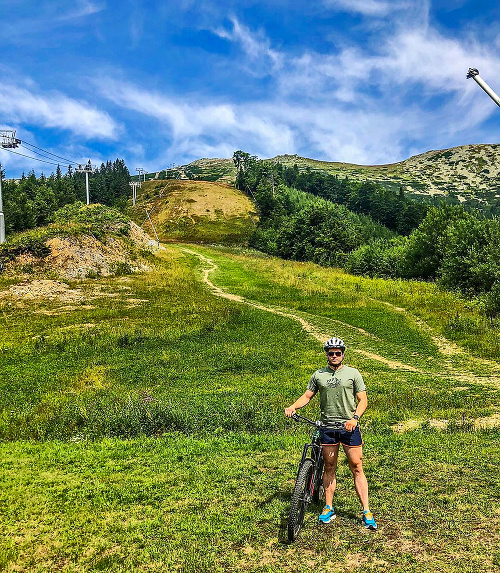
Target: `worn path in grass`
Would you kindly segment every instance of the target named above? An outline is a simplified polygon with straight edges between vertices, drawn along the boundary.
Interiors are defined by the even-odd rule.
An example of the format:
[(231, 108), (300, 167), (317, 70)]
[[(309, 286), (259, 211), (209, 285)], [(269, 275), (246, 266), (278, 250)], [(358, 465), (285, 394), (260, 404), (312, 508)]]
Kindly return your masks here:
[[(213, 283), (209, 278), (209, 274), (219, 268), (212, 260), (197, 252), (184, 248), (183, 250), (200, 258), (204, 262), (211, 266), (203, 270), (203, 282), (207, 284), (215, 295), (234, 301), (243, 303), (258, 309), (269, 312), (298, 321), (306, 332), (319, 341), (323, 343), (326, 339), (330, 337), (330, 334), (323, 332), (299, 315), (289, 312), (289, 310), (266, 305), (246, 299), (238, 295), (227, 293)], [(370, 359), (376, 360), (383, 363), (391, 368), (407, 370), (414, 372), (422, 372), (418, 368), (404, 363), (387, 359), (377, 354), (359, 349), (351, 349), (351, 351), (362, 355)], [(355, 327), (345, 323), (341, 323), (345, 326), (354, 329), (366, 336), (374, 336), (363, 329)]]
[[(500, 388), (500, 376), (490, 373), (498, 370), (498, 364), (493, 361), (475, 357), (471, 357), (469, 352), (465, 351), (457, 345), (438, 334), (423, 320), (415, 316), (411, 315), (413, 322), (424, 332), (428, 334), (438, 349), (441, 356), (439, 367), (441, 371), (432, 373), (438, 377), (454, 378), (457, 382), (468, 383), (479, 383), (486, 386)], [(332, 330), (325, 331), (311, 322), (320, 321), (324, 323), (325, 317), (302, 313), (292, 312), (286, 308), (263, 304), (223, 290), (212, 282), (209, 275), (220, 268), (213, 260), (200, 253), (187, 248), (182, 248), (184, 252), (197, 256), (206, 265), (203, 271), (203, 281), (211, 290), (214, 295), (248, 305), (254, 308), (298, 321), (306, 332), (321, 343), (329, 337)], [(392, 369), (419, 373), (423, 374), (427, 372), (413, 365), (389, 359), (379, 354), (358, 348), (352, 348), (350, 351), (381, 363)], [(477, 419), (474, 423), (476, 427), (500, 427), (500, 418), (497, 414), (490, 417)], [(482, 367), (491, 374), (479, 376), (466, 367), (458, 369), (456, 365), (457, 358), (465, 365), (473, 363)], [(394, 312), (398, 313), (407, 314), (407, 310), (385, 301), (381, 301), (372, 297), (366, 297), (371, 301), (382, 304)], [(335, 320), (336, 323), (354, 330), (367, 337), (376, 338), (374, 334), (350, 324)], [(399, 424), (394, 429), (401, 431), (418, 426), (422, 420), (408, 420), (403, 424)], [(431, 420), (431, 425), (435, 427), (446, 427), (447, 421)]]

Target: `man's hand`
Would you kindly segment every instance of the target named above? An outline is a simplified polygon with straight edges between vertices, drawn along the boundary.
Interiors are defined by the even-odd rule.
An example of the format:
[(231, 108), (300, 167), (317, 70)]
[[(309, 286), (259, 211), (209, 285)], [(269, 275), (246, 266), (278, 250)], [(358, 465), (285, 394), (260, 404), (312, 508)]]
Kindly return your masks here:
[(293, 406), (289, 406), (291, 407), (285, 408), (285, 416), (287, 417), (291, 417), (296, 413), (296, 409)]
[(352, 418), (350, 420), (346, 421), (344, 425), (347, 431), (354, 431), (358, 424), (358, 422), (356, 419)]

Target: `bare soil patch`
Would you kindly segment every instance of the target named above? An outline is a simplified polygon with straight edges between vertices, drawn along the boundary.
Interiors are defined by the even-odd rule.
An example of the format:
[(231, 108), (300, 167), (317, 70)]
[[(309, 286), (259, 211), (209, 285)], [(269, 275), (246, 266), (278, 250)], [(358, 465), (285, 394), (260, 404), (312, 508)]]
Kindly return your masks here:
[(128, 269), (132, 272), (143, 271), (149, 271), (150, 267), (140, 255), (137, 250), (154, 250), (156, 244), (148, 234), (131, 221), (129, 237), (107, 236), (101, 240), (92, 235), (84, 234), (72, 236), (58, 236), (47, 239), (46, 244), (50, 251), (47, 256), (40, 258), (30, 254), (21, 254), (7, 264), (6, 269), (7, 274), (20, 275), (39, 275), (45, 273), (50, 273), (64, 279), (81, 279), (89, 277), (115, 275), (118, 268)]

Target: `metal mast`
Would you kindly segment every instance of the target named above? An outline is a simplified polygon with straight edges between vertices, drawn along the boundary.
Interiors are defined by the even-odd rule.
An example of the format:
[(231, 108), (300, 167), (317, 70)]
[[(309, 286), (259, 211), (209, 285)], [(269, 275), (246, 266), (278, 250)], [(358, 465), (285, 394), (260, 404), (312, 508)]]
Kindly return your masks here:
[(500, 98), (494, 91), (479, 75), (479, 71), (473, 68), (469, 68), (467, 75), (467, 79), (473, 78), (476, 82), (490, 97), (499, 107), (500, 105)]
[[(0, 130), (1, 147), (7, 149), (17, 148), (21, 144), (21, 140), (15, 137), (17, 131), (13, 130)], [(2, 167), (0, 163), (0, 244), (5, 242), (5, 220), (3, 210), (2, 187)]]
[(138, 171), (139, 177), (139, 184), (141, 181), (141, 175), (143, 175), (144, 179), (144, 183), (145, 181), (145, 172), (143, 168), (141, 167), (137, 168), (136, 169), (137, 173)]
[(136, 181), (134, 181), (129, 183), (129, 184), (132, 188), (132, 196), (133, 206), (135, 206), (137, 195), (137, 187), (141, 188), (141, 183)]
[(2, 167), (0, 163), (0, 244), (5, 242), (5, 223), (3, 210), (2, 189)]
[(90, 204), (89, 189), (89, 183), (88, 176), (92, 171), (92, 167), (90, 159), (89, 160), (87, 164), (83, 166), (80, 163), (76, 171), (79, 172), (85, 172), (86, 178), (86, 200), (88, 206)]

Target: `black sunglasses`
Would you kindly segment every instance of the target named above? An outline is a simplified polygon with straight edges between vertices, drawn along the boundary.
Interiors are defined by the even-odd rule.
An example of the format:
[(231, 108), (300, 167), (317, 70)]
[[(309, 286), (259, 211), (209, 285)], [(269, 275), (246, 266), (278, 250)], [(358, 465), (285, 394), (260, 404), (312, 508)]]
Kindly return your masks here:
[(342, 356), (343, 352), (341, 351), (330, 351), (326, 354), (329, 356), (338, 356), (336, 357)]

